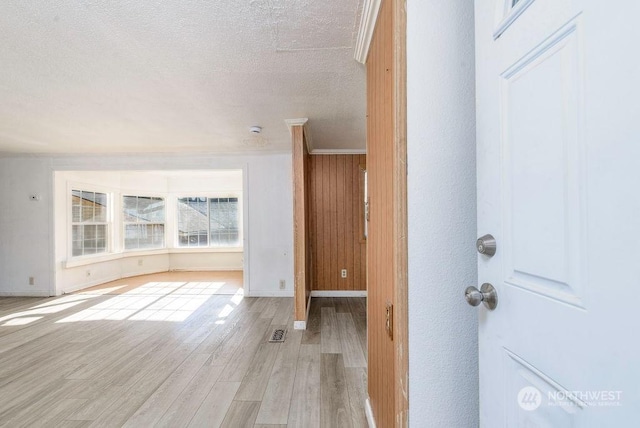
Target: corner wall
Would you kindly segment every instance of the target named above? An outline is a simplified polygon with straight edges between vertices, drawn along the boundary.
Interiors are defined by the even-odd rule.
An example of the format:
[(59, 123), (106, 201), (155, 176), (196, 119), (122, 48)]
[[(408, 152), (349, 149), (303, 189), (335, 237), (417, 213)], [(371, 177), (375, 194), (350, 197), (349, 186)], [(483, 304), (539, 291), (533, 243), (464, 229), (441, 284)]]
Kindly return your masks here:
[(474, 244), (476, 237), (475, 103), (474, 46), (474, 2), (470, 0), (407, 0), (408, 158), (409, 336), (409, 426), (422, 427), (427, 420), (429, 426), (467, 427), (478, 426), (478, 373), (477, 310), (465, 304), (463, 292), (468, 285), (477, 285), (477, 261)]

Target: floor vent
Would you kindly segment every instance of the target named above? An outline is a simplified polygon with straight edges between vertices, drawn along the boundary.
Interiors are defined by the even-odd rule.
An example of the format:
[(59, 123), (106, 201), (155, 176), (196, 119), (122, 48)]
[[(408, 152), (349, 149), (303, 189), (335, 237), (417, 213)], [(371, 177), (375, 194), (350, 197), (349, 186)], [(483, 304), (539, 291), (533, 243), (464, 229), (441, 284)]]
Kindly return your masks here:
[(269, 340), (269, 342), (273, 342), (280, 343), (285, 341), (285, 336), (286, 330), (282, 329), (275, 329), (272, 334)]

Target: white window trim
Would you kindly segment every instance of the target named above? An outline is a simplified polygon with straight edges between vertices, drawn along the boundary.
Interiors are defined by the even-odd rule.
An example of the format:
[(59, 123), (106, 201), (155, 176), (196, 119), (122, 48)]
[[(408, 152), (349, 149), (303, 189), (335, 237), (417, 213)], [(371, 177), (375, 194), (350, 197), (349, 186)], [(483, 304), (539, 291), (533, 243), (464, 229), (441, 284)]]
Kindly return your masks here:
[[(77, 181), (68, 180), (66, 184), (66, 211), (67, 237), (66, 241), (67, 257), (62, 263), (64, 268), (71, 268), (116, 260), (131, 257), (149, 256), (165, 254), (208, 253), (243, 253), (245, 226), (244, 205), (247, 200), (243, 192), (216, 192), (212, 193), (192, 192), (184, 196), (172, 192), (164, 193), (138, 191), (129, 189), (118, 189)], [(178, 199), (187, 197), (226, 198), (238, 198), (239, 203), (238, 218), (240, 246), (230, 247), (182, 247), (178, 246), (177, 225), (177, 207)], [(73, 257), (72, 229), (72, 190), (81, 190), (94, 192), (105, 193), (108, 199), (107, 218), (107, 252)], [(164, 198), (165, 204), (165, 247), (150, 249), (133, 249), (125, 250), (124, 245), (124, 217), (122, 213), (122, 199), (124, 195), (133, 196), (147, 196)]]
[[(242, 194), (225, 192), (215, 193), (210, 193), (194, 192), (189, 194), (181, 193), (172, 195), (173, 199), (173, 211), (172, 226), (173, 244), (171, 248), (176, 252), (204, 252), (217, 250), (212, 252), (244, 252), (244, 208), (243, 206), (245, 201)], [(179, 245), (179, 241), (177, 227), (177, 210), (178, 200), (182, 198), (238, 198), (238, 219), (239, 235), (238, 239), (241, 244), (240, 246), (226, 247), (216, 247), (212, 246), (202, 247), (188, 247)]]
[[(67, 224), (67, 261), (76, 260), (80, 261), (85, 260), (89, 263), (93, 263), (100, 258), (114, 253), (114, 199), (114, 193), (112, 189), (92, 184), (78, 182), (68, 181), (67, 186), (66, 198)], [(73, 256), (73, 208), (72, 210), (73, 199), (72, 190), (77, 190), (98, 193), (103, 193), (107, 195), (107, 230), (106, 235), (107, 243), (105, 252), (93, 254), (77, 256)], [(85, 223), (89, 225), (94, 223)]]

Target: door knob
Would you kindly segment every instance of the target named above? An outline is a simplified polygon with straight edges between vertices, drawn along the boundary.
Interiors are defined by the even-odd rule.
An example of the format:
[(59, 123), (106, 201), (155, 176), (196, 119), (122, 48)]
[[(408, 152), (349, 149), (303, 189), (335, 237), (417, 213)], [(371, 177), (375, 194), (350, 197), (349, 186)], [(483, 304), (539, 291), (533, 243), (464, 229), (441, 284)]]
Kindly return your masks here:
[(477, 239), (476, 246), (478, 253), (491, 257), (495, 255), (497, 246), (495, 238), (491, 234), (487, 234)]
[(470, 286), (465, 291), (465, 298), (470, 306), (477, 306), (482, 303), (490, 310), (494, 310), (497, 305), (497, 293), (495, 289), (492, 285), (488, 283), (483, 283), (479, 291), (476, 287)]

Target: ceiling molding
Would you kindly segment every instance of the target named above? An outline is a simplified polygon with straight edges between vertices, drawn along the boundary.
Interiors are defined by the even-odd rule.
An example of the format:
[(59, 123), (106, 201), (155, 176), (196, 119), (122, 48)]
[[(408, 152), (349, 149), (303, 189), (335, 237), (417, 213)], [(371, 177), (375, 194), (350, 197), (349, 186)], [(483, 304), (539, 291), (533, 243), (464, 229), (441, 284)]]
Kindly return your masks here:
[(378, 15), (382, 0), (365, 0), (358, 33), (356, 43), (354, 55), (355, 60), (363, 64), (367, 63), (366, 62)]
[(313, 155), (356, 155), (366, 154), (366, 149), (316, 149), (310, 152), (310, 154)]

